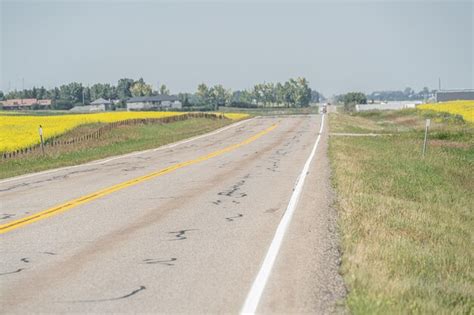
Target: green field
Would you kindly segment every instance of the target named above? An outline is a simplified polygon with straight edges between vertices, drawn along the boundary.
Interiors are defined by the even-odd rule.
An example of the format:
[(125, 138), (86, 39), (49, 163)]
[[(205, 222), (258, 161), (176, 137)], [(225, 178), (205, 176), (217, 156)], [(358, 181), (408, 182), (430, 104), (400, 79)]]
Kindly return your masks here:
[[(60, 167), (74, 165), (115, 155), (153, 148), (211, 131), (232, 123), (229, 119), (215, 119), (193, 118), (187, 120), (166, 124), (156, 124), (125, 126), (118, 127), (108, 132), (99, 139), (93, 139), (74, 145), (58, 147), (47, 147), (45, 156), (39, 154), (28, 155), (22, 158), (0, 160), (0, 178), (4, 178), (34, 172)], [(90, 134), (104, 124), (91, 124), (78, 127), (61, 136), (57, 140), (67, 140), (83, 134)]]
[(340, 212), (340, 224), (343, 257), (342, 270), (349, 291), (347, 302), (349, 310), (355, 314), (403, 314), (407, 313), (474, 314), (474, 253), (473, 249), (474, 231), (474, 125), (453, 121), (438, 121), (433, 123), (426, 158), (421, 157), (424, 119), (414, 111), (375, 112), (351, 115), (336, 113), (329, 116), (330, 132), (371, 133), (392, 134), (378, 137), (353, 137), (331, 136), (329, 151), (333, 172), (332, 180), (338, 196), (336, 205)]

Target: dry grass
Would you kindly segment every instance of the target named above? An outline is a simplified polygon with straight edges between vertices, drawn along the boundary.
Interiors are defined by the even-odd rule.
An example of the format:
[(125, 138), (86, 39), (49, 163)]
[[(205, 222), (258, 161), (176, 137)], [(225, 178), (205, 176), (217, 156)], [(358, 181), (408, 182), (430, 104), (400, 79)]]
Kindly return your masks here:
[[(342, 271), (349, 288), (348, 305), (351, 311), (356, 314), (415, 313), (448, 313), (471, 314), (474, 310), (474, 255), (472, 250), (474, 237), (474, 193), (474, 151), (472, 130), (465, 132), (466, 126), (445, 126), (445, 132), (440, 125), (436, 131), (452, 140), (444, 140), (458, 145), (430, 146), (427, 158), (421, 158), (422, 135), (418, 131), (417, 117), (396, 117), (398, 113), (391, 113), (394, 126), (389, 128), (395, 130), (408, 121), (410, 129), (393, 137), (361, 137), (353, 138), (335, 137), (330, 139), (330, 153), (333, 170), (333, 182), (338, 193), (338, 206), (340, 210), (340, 225), (342, 234), (343, 260)], [(330, 114), (330, 129), (337, 125), (338, 131), (346, 131), (361, 128), (365, 129), (375, 123), (377, 127), (366, 131), (380, 131), (378, 121), (387, 120), (386, 116), (382, 118), (347, 117)]]

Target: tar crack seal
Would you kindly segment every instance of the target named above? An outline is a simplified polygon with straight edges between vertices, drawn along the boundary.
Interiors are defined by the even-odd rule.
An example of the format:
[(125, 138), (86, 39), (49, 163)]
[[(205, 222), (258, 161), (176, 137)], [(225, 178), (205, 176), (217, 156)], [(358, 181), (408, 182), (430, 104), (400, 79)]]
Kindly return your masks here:
[(171, 263), (177, 260), (177, 258), (172, 258), (168, 260), (146, 259), (145, 259), (142, 261), (146, 264), (161, 264), (169, 266), (174, 266), (174, 263)]
[(175, 238), (170, 240), (170, 241), (174, 241), (187, 239), (186, 235), (185, 237), (186, 232), (195, 230), (197, 229), (188, 229), (184, 230), (181, 230), (173, 232), (168, 232), (168, 234), (174, 234)]
[(243, 214), (238, 213), (238, 215), (233, 217), (229, 217), (225, 218), (227, 221), (231, 222), (238, 218), (243, 217)]

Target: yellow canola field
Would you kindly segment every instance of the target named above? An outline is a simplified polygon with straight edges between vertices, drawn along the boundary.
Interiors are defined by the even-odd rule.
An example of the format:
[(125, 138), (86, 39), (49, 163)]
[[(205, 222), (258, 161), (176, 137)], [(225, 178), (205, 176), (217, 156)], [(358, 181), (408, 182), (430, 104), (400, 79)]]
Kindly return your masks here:
[(465, 121), (469, 122), (474, 123), (474, 101), (449, 101), (451, 102), (446, 102), (429, 104), (425, 104), (417, 106), (417, 109), (426, 110), (431, 110), (439, 112), (445, 112), (450, 114), (454, 114), (461, 115)]
[[(58, 136), (80, 125), (94, 123), (109, 123), (131, 119), (150, 118), (160, 118), (186, 114), (183, 112), (108, 112), (106, 113), (82, 114), (66, 115), (44, 116), (30, 116), (24, 115), (16, 116), (0, 114), (0, 152), (10, 152), (19, 149), (28, 147), (39, 143), (39, 137), (38, 130), (40, 124), (43, 129), (44, 140)], [(247, 114), (224, 114), (228, 119), (237, 120), (246, 118)]]

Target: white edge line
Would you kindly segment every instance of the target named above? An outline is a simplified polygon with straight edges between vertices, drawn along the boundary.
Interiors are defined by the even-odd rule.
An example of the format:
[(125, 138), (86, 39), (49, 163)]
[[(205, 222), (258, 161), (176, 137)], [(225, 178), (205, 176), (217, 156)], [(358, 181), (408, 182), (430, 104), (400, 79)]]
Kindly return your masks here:
[(133, 152), (122, 155), (117, 156), (107, 159), (103, 159), (83, 164), (63, 167), (31, 174), (23, 175), (10, 178), (2, 180), (0, 180), (0, 184), (8, 182), (17, 180), (21, 180), (32, 177), (44, 175), (56, 172), (74, 168), (95, 165), (103, 164), (119, 159), (124, 158), (156, 151), (163, 150), (171, 148), (191, 142), (196, 140), (214, 135), (224, 131), (238, 126), (242, 124), (253, 120), (259, 117), (255, 117), (243, 120), (205, 134), (197, 136), (174, 143), (169, 144), (156, 148)]
[(258, 273), (247, 296), (244, 304), (239, 314), (255, 314), (263, 292), (269, 278), (284, 237), (298, 203), (311, 162), (316, 152), (321, 136), (323, 129), (325, 116), (323, 113), (321, 120), (321, 124), (318, 136), (313, 148), (299, 176), (296, 181), (293, 192), (285, 212), (278, 226), (273, 239), (264, 260)]

